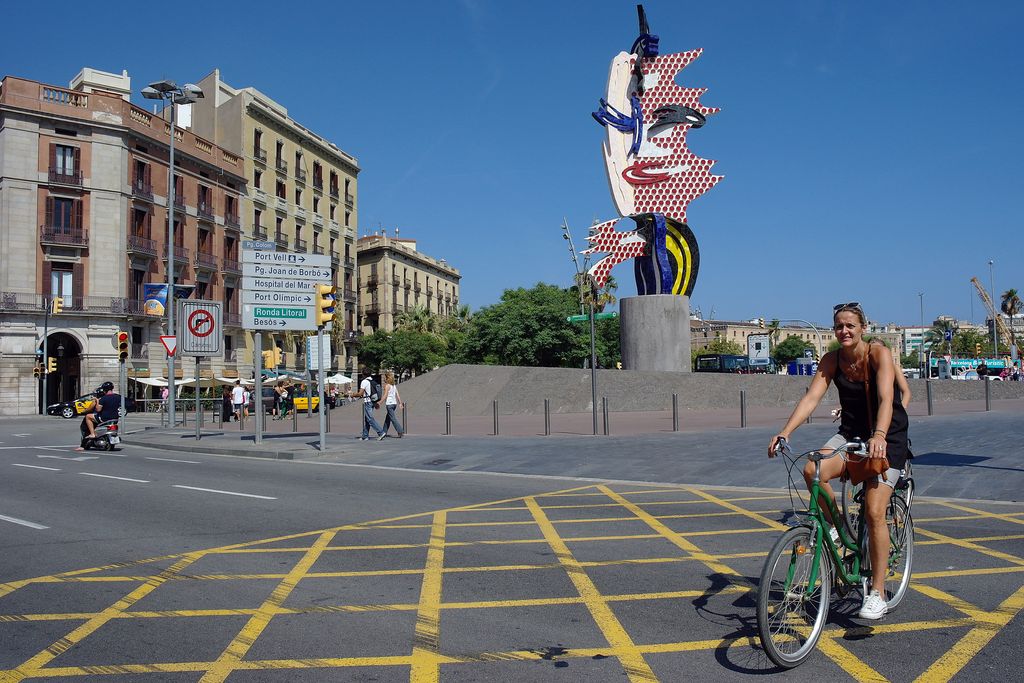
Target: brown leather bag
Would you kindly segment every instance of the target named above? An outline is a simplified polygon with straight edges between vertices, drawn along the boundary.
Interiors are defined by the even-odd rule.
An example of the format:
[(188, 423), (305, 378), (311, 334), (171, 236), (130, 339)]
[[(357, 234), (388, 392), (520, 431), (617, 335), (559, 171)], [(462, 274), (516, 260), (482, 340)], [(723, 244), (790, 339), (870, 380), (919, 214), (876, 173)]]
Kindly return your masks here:
[[(887, 457), (877, 458), (872, 458), (865, 456), (857, 456), (856, 460), (846, 461), (845, 474), (852, 484), (857, 485), (867, 480), (885, 473), (890, 467)], [(871, 368), (870, 361), (870, 347), (869, 345), (866, 361), (866, 374), (864, 383), (865, 389), (866, 406), (869, 414), (869, 426), (874, 424), (871, 404), (870, 387)]]

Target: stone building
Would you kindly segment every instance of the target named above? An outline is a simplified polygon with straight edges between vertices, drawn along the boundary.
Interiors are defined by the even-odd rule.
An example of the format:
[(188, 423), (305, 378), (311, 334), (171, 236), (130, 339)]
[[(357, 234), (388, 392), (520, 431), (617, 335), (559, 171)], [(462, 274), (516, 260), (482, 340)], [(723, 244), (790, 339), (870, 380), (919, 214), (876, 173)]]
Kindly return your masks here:
[[(53, 297), (63, 297), (65, 311), (49, 318), (49, 355), (56, 358), (58, 371), (49, 377), (47, 403), (71, 399), (107, 380), (117, 381), (119, 368), (112, 337), (119, 329), (131, 333), (130, 375), (165, 375), (166, 359), (158, 340), (165, 319), (143, 314), (143, 284), (166, 282), (168, 157), (171, 126), (158, 116), (130, 103), (131, 81), (127, 73), (113, 74), (86, 68), (65, 88), (10, 76), (0, 82), (0, 285), (0, 414), (35, 414), (41, 401), (41, 383), (33, 378), (32, 367), (41, 354), (46, 304)], [(236, 351), (241, 334), (238, 301), (240, 219), (239, 203), (246, 190), (241, 158), (204, 138), (176, 127), (175, 268), (177, 283), (195, 285), (196, 297), (225, 302), (225, 358), (213, 360), (209, 370), (222, 375), (235, 373)]]
[(417, 240), (399, 237), (397, 228), (394, 238), (385, 234), (365, 236), (358, 240), (360, 325), (362, 332), (369, 334), (377, 330), (391, 331), (395, 328), (397, 315), (422, 306), (429, 314), (444, 317), (455, 315), (459, 306), (460, 272), (445, 261), (428, 256), (417, 250)]
[[(351, 371), (357, 368), (354, 343), (358, 335), (356, 284), (357, 177), (360, 169), (355, 158), (290, 117), (286, 108), (254, 87), (235, 88), (221, 80), (219, 68), (197, 83), (207, 95), (192, 106), (192, 130), (241, 157), (249, 191), (241, 197), (244, 239), (275, 241), (279, 250), (315, 254), (330, 254), (339, 301), (335, 321), (334, 368)], [(264, 333), (264, 349), (274, 344), (282, 350), (285, 368), (304, 369), (303, 334)], [(243, 361), (251, 364), (252, 335), (245, 333)]]

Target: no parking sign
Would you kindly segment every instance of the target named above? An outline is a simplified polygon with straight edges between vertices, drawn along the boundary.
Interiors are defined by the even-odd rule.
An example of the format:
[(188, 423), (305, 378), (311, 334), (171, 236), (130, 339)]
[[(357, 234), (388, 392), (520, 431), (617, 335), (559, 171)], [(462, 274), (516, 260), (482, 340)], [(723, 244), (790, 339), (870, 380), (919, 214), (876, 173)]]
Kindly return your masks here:
[(216, 301), (187, 300), (178, 302), (177, 317), (178, 354), (185, 356), (208, 357), (221, 355), (223, 334), (222, 323), (222, 303)]

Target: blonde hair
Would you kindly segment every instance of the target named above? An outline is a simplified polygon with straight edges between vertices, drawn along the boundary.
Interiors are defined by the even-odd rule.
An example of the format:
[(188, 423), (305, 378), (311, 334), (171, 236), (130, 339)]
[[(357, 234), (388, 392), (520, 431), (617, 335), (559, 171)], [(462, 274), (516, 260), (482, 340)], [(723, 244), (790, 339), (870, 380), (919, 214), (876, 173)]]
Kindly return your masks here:
[(862, 327), (867, 327), (867, 321), (866, 316), (862, 308), (858, 305), (846, 305), (834, 311), (833, 319), (834, 325), (838, 314), (845, 312), (852, 312), (856, 314)]
[(384, 381), (388, 384), (395, 384), (395, 379), (394, 374), (391, 372), (384, 372)]

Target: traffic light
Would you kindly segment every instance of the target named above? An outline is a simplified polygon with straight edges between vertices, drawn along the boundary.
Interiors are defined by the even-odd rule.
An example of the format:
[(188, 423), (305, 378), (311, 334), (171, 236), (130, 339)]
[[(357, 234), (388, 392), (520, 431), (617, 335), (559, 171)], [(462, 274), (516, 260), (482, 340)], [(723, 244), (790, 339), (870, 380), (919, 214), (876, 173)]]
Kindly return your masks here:
[(315, 315), (317, 326), (322, 326), (333, 320), (335, 308), (335, 289), (333, 285), (321, 285), (316, 285), (316, 292), (317, 298)]
[(123, 331), (118, 331), (116, 334), (118, 357), (119, 361), (123, 363), (129, 358), (129, 336), (127, 332)]
[(55, 315), (61, 313), (63, 309), (63, 297), (54, 297), (51, 302), (51, 313)]
[(276, 368), (282, 365), (284, 361), (282, 353), (280, 347), (275, 346), (272, 351), (273, 353), (273, 367)]
[(40, 379), (42, 372), (42, 368), (40, 364), (36, 363), (33, 367), (33, 375), (35, 379)]
[(981, 354), (981, 344), (976, 342), (975, 347), (975, 353), (977, 357)]
[(48, 362), (46, 372), (51, 373), (57, 373), (57, 359), (54, 357), (48, 357)]
[(262, 363), (262, 367), (267, 368), (271, 368), (275, 367), (273, 364), (273, 352), (268, 350), (261, 353)]

